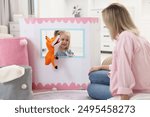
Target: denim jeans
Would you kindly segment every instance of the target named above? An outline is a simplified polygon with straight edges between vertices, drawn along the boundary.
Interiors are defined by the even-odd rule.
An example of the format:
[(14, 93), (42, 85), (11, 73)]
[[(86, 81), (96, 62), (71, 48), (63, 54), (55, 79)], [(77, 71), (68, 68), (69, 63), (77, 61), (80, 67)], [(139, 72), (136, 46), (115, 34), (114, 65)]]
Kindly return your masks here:
[(98, 70), (100, 71), (95, 71), (90, 73), (89, 75), (90, 83), (88, 86), (87, 90), (90, 97), (96, 99), (101, 100), (105, 100), (112, 97), (111, 93), (109, 89), (110, 79), (107, 74), (108, 74), (109, 71), (107, 70)]

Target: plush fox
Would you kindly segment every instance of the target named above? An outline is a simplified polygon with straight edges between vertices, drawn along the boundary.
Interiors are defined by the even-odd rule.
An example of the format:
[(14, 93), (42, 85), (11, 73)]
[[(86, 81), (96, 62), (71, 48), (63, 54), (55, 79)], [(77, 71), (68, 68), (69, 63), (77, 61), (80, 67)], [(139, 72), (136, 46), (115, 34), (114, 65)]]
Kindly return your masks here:
[(45, 65), (49, 65), (51, 62), (53, 66), (56, 70), (58, 68), (56, 64), (55, 66), (55, 61), (54, 63), (55, 59), (57, 59), (59, 58), (54, 55), (54, 50), (55, 50), (54, 46), (59, 43), (60, 36), (58, 35), (59, 36), (55, 36), (50, 39), (47, 35), (45, 38), (46, 40), (46, 44), (48, 51), (45, 57)]

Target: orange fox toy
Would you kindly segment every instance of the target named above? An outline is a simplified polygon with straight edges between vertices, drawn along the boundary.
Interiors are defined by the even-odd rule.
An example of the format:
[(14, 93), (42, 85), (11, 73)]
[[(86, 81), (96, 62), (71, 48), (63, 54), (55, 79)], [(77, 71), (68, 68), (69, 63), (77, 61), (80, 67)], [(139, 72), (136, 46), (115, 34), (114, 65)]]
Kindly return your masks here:
[(54, 36), (54, 37), (50, 39), (47, 35), (45, 38), (46, 38), (46, 44), (48, 51), (45, 57), (45, 65), (49, 65), (51, 62), (53, 66), (56, 70), (58, 68), (57, 65), (56, 66), (54, 62), (56, 58), (57, 59), (59, 58), (54, 55), (54, 49), (55, 51), (54, 46), (59, 43), (59, 40), (60, 36), (58, 35), (59, 36)]

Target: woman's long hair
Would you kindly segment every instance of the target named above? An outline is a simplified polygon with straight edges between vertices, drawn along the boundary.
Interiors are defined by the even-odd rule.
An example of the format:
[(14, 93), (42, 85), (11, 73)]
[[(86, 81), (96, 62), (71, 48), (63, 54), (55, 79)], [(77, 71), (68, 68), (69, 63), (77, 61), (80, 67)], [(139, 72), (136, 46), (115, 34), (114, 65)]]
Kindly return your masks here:
[(110, 34), (112, 38), (112, 39), (116, 39), (117, 34), (119, 34), (123, 31), (130, 31), (134, 33), (135, 35), (139, 35), (139, 32), (137, 28), (132, 20), (130, 15), (126, 8), (122, 5), (117, 3), (114, 3), (110, 5), (102, 11), (102, 15), (104, 22), (108, 28), (110, 32)]

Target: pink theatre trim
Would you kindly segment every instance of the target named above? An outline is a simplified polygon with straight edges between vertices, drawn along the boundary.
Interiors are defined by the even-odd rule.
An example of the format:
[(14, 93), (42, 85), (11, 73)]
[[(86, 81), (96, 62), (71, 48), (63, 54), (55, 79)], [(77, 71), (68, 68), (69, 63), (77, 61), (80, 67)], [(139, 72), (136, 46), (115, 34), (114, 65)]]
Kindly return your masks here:
[(80, 23), (84, 23), (85, 24), (89, 22), (90, 23), (98, 23), (98, 18), (91, 18), (85, 17), (87, 18), (26, 18), (25, 21), (27, 24), (33, 24), (37, 23), (40, 24), (46, 22), (44, 23), (51, 22), (52, 23), (59, 22), (70, 23), (68, 22), (72, 23), (76, 23), (79, 24)]
[(69, 90), (67, 89), (72, 90), (87, 89), (88, 84), (82, 83), (84, 84), (77, 84), (72, 82), (72, 83), (69, 84), (65, 83), (61, 84), (63, 83), (52, 84), (54, 83), (50, 84), (46, 84), (38, 83), (39, 84), (32, 83), (33, 90), (39, 90), (40, 89), (41, 90), (46, 89), (53, 90), (51, 89), (56, 88), (58, 90)]

